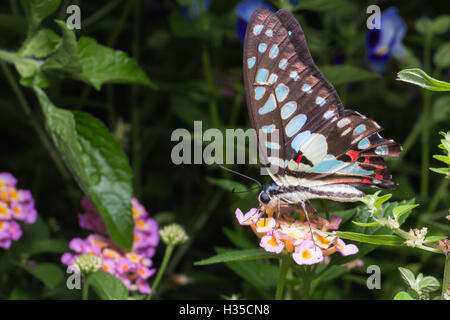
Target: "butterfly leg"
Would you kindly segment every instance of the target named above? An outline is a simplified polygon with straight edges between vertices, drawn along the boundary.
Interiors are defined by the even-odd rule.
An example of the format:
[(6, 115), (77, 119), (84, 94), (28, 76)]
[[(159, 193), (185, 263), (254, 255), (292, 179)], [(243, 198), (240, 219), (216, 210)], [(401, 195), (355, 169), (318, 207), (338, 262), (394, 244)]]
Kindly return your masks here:
[(315, 248), (316, 248), (315, 239), (314, 241), (314, 236), (310, 222), (309, 217), (309, 215), (306, 209), (306, 205), (304, 201), (302, 201), (301, 204), (303, 210), (305, 214), (305, 216), (307, 220), (311, 235), (313, 243), (314, 243)]

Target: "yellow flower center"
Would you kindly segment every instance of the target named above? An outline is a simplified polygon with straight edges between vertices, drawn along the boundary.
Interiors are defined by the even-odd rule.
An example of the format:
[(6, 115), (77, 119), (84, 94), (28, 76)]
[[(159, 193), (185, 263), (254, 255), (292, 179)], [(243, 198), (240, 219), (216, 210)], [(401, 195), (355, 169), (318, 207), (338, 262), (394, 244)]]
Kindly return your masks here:
[(19, 199), (18, 198), (18, 192), (15, 190), (10, 190), (10, 197), (15, 200)]
[(324, 245), (329, 245), (330, 241), (330, 240), (323, 236), (319, 234), (316, 234), (316, 240), (320, 243)]
[(277, 242), (275, 238), (276, 237), (271, 237), (271, 238), (267, 243), (273, 247), (276, 247), (277, 246)]
[(303, 259), (308, 259), (312, 258), (313, 255), (311, 254), (309, 250), (304, 250), (302, 254)]
[(381, 47), (377, 49), (376, 54), (380, 56), (381, 56), (387, 53), (389, 49), (387, 46), (381, 46)]

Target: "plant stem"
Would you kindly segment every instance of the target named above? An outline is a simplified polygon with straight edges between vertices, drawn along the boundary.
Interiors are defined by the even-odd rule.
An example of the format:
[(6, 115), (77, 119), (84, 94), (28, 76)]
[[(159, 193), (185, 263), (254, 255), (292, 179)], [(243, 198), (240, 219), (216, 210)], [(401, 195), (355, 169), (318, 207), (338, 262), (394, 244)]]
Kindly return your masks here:
[(82, 296), (82, 300), (88, 300), (89, 286), (89, 279), (86, 275), (85, 280), (83, 285)]
[(447, 291), (450, 286), (450, 255), (447, 255), (446, 258), (445, 263), (443, 280), (442, 287), (442, 299), (445, 299), (444, 296), (447, 292)]
[(292, 260), (289, 254), (284, 254), (281, 259), (280, 264), (280, 274), (276, 291), (275, 300), (281, 300), (283, 297), (284, 288), (288, 271)]
[(156, 290), (161, 279), (164, 273), (171, 256), (172, 253), (174, 249), (174, 245), (168, 245), (166, 248), (162, 263), (154, 282), (152, 286), (152, 292), (147, 296), (147, 300), (151, 300), (153, 296), (154, 292), (156, 292)]

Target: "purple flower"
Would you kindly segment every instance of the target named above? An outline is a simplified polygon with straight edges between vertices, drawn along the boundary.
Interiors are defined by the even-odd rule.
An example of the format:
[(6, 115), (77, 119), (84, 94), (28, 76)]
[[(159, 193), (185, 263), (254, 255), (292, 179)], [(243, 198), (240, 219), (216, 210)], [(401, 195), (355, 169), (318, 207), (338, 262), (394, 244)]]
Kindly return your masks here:
[(388, 61), (392, 56), (399, 57), (404, 56), (404, 50), (402, 40), (406, 32), (406, 25), (398, 14), (398, 10), (394, 7), (386, 10), (381, 14), (381, 24), (380, 29), (370, 29), (366, 35), (366, 41), (367, 61), (372, 70), (379, 73), (383, 72)]
[(236, 11), (238, 18), (236, 22), (236, 31), (238, 36), (242, 43), (244, 42), (247, 26), (251, 16), (256, 9), (261, 8), (265, 8), (274, 11), (274, 8), (269, 4), (261, 0), (248, 0), (240, 2), (238, 6), (236, 7)]
[(8, 250), (11, 245), (12, 241), (18, 241), (22, 236), (22, 231), (20, 225), (15, 220), (21, 221), (28, 224), (32, 224), (36, 221), (37, 217), (34, 200), (29, 190), (20, 190), (16, 189), (17, 185), (17, 179), (12, 174), (3, 172), (4, 173), (0, 173), (0, 247)]
[(107, 231), (101, 218), (91, 203), (85, 198), (82, 202), (82, 206), (87, 212), (79, 214), (79, 223), (82, 228), (97, 232), (89, 235), (86, 239), (75, 238), (70, 241), (69, 246), (74, 253), (69, 252), (62, 255), (61, 262), (66, 265), (71, 266), (78, 257), (84, 254), (92, 254), (102, 258), (102, 269), (120, 279), (129, 290), (138, 291), (143, 294), (149, 294), (151, 290), (147, 280), (155, 273), (156, 269), (150, 269), (152, 263), (151, 259), (155, 253), (155, 249), (159, 242), (158, 227), (157, 223), (153, 219), (148, 217), (148, 213), (135, 197), (132, 200), (132, 212), (135, 224), (134, 233), (134, 243), (131, 251), (125, 251), (115, 245), (113, 241), (107, 236)]

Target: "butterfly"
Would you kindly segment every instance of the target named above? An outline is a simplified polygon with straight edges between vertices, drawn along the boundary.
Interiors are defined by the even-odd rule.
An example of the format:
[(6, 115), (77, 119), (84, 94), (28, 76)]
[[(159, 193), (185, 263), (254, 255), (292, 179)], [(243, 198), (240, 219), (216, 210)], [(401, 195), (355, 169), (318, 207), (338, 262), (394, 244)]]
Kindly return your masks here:
[(374, 121), (355, 111), (344, 108), (337, 93), (315, 64), (310, 54), (302, 28), (291, 12), (282, 9), (275, 13), (261, 7), (253, 13), (248, 25), (245, 38), (243, 63), (246, 98), (251, 123), (256, 132), (262, 132), (269, 137), (277, 131), (277, 139), (261, 139), (259, 134), (257, 138), (260, 151), (260, 159), (274, 182), (263, 187), (258, 196), (260, 205), (273, 207), (283, 205), (303, 204), (310, 199), (326, 199), (343, 202), (353, 202), (358, 197), (363, 197), (364, 193), (356, 188), (361, 186), (388, 189), (396, 187), (384, 161), (384, 157), (398, 157), (402, 147), (395, 141), (382, 138), (378, 132), (383, 129)]

